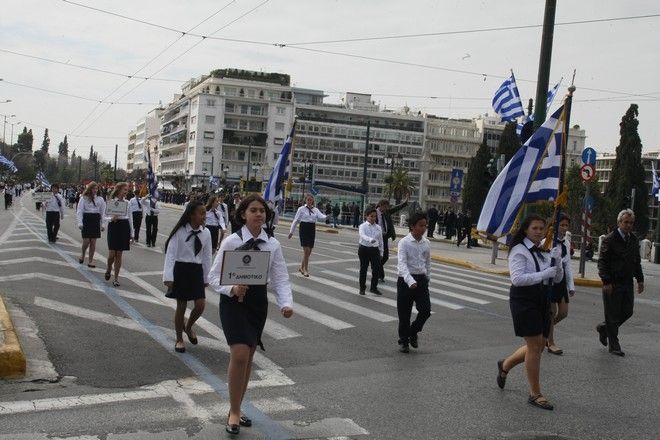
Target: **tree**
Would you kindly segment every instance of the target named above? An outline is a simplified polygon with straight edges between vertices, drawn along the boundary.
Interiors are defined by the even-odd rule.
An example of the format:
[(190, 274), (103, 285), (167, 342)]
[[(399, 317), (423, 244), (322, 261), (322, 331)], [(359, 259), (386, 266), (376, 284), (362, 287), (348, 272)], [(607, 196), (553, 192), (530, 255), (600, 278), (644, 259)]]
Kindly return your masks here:
[(388, 198), (393, 197), (398, 205), (403, 198), (411, 194), (413, 187), (412, 180), (408, 174), (408, 171), (400, 167), (392, 171), (392, 173), (383, 180), (386, 184), (384, 195)]
[(42, 142), (41, 151), (43, 151), (45, 156), (49, 155), (48, 154), (49, 147), (50, 143), (50, 140), (48, 132), (48, 128), (46, 128), (44, 133), (44, 137)]
[(61, 141), (58, 147), (58, 156), (68, 158), (68, 145), (67, 136), (66, 134), (62, 143)]
[(94, 160), (94, 153), (95, 155), (93, 145), (90, 146), (89, 160), (92, 161)]
[(465, 210), (470, 210), (473, 218), (478, 218), (490, 187), (491, 177), (488, 171), (488, 165), (491, 158), (490, 149), (486, 142), (485, 136), (482, 142), (474, 157), (472, 159), (469, 166), (463, 191), (463, 206)]
[(645, 182), (645, 171), (641, 160), (642, 144), (638, 132), (638, 108), (637, 104), (631, 104), (626, 113), (622, 118), (620, 125), (620, 142), (616, 149), (616, 157), (605, 194), (611, 205), (610, 215), (614, 216), (622, 209), (631, 208), (631, 190), (635, 188), (635, 196), (633, 209), (635, 213), (635, 230), (643, 236), (648, 230), (649, 225), (648, 212), (648, 188)]
[(499, 144), (497, 150), (497, 155), (504, 154), (505, 156), (505, 163), (508, 163), (509, 161), (518, 150), (521, 146), (520, 140), (516, 132), (516, 122), (510, 122), (506, 124), (501, 136)]
[(33, 145), (33, 138), (32, 129), (28, 130), (25, 126), (23, 130), (18, 136), (17, 142), (15, 146), (15, 152), (27, 152), (32, 153)]

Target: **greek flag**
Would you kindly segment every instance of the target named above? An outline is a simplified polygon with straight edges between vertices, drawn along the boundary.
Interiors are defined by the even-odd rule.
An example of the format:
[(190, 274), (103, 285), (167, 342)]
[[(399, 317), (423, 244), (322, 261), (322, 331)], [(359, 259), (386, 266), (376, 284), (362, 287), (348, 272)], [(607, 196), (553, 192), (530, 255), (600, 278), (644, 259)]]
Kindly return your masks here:
[(219, 186), (220, 181), (218, 176), (209, 176), (209, 186), (212, 190), (215, 187)]
[(150, 153), (147, 149), (147, 159), (148, 167), (147, 178), (149, 193), (150, 197), (154, 198), (157, 200), (159, 199), (159, 195), (157, 178), (154, 172), (153, 173), (153, 168), (150, 156)]
[(652, 180), (653, 178), (652, 187), (652, 195), (655, 197), (659, 197), (659, 202), (660, 200), (660, 196), (658, 196), (658, 195), (660, 191), (660, 179), (657, 174), (655, 167), (655, 162), (652, 162)]
[[(557, 93), (563, 79), (562, 77), (559, 82), (551, 89), (547, 93), (546, 103), (547, 107), (546, 108), (546, 112), (549, 112), (551, 106)], [(531, 115), (527, 115), (523, 117), (519, 124), (517, 124), (516, 131), (517, 134), (520, 138), (524, 125), (529, 121), (534, 121), (534, 116), (532, 113)]]
[(263, 197), (266, 201), (271, 201), (275, 202), (281, 198), (282, 186), (285, 176), (287, 163), (290, 153), (295, 130), (295, 121), (292, 129), (284, 144), (279, 157), (274, 167), (264, 192)]
[(492, 101), (492, 106), (495, 112), (501, 116), (502, 121), (512, 121), (521, 116), (524, 116), (524, 111), (514, 76), (512, 71), (511, 77), (505, 81), (495, 93), (495, 95)]
[(49, 182), (42, 171), (40, 171), (36, 174), (35, 179), (39, 184), (40, 185), (45, 188), (48, 187), (50, 187), (50, 183)]
[(0, 154), (0, 164), (7, 166), (13, 173), (16, 173), (18, 171), (13, 161), (10, 160)]
[(528, 203), (544, 200), (551, 200), (557, 197), (565, 114), (563, 104), (530, 138), (517, 152), (497, 177), (490, 189), (482, 210), (477, 226), (478, 232), (499, 238), (509, 234), (520, 212), (523, 203)]

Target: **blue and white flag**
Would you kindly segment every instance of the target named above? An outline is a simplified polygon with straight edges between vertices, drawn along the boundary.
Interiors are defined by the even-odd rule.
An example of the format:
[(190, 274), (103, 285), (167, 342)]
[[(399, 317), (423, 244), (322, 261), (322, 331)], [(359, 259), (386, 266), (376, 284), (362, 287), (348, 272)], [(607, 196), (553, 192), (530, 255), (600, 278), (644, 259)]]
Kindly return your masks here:
[(45, 188), (50, 187), (50, 183), (49, 182), (42, 171), (40, 171), (36, 174), (35, 179), (39, 184), (40, 185)]
[(499, 238), (509, 234), (519, 214), (523, 204), (543, 200), (551, 200), (557, 197), (559, 178), (559, 169), (561, 165), (561, 147), (564, 125), (564, 106), (562, 106), (540, 127), (536, 131), (512, 158), (495, 180), (490, 189), (482, 210), (477, 226), (478, 232)]
[(513, 73), (512, 73), (510, 78), (505, 81), (495, 93), (492, 102), (492, 106), (495, 112), (500, 115), (502, 121), (512, 121), (521, 116), (524, 116), (524, 110)]
[(157, 200), (159, 199), (159, 195), (157, 178), (154, 172), (153, 173), (153, 168), (150, 156), (150, 153), (147, 149), (147, 157), (148, 169), (147, 176), (148, 188), (150, 197), (154, 198)]
[(654, 197), (658, 197), (658, 193), (660, 192), (660, 179), (657, 174), (657, 172), (655, 168), (655, 162), (652, 162), (652, 194)]
[[(551, 89), (547, 92), (546, 103), (546, 113), (549, 111), (563, 79), (562, 77), (559, 82)], [(518, 125), (517, 123), (516, 132), (520, 138), (524, 125), (529, 121), (534, 121), (534, 115), (532, 114), (530, 115), (525, 115), (522, 119)]]
[(279, 157), (277, 160), (267, 184), (263, 196), (264, 200), (275, 202), (281, 198), (282, 184), (285, 178), (287, 162), (291, 151), (292, 140), (293, 140), (295, 129), (295, 122), (284, 144)]
[(13, 173), (16, 173), (18, 170), (15, 165), (14, 162), (8, 159), (1, 154), (0, 155), (0, 164), (7, 166)]

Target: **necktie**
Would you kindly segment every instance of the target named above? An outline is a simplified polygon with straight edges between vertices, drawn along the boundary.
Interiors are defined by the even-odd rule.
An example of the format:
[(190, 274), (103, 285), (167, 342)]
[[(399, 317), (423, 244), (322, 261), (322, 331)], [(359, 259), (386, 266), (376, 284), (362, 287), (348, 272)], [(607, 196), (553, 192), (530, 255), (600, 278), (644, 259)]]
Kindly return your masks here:
[(381, 223), (382, 231), (383, 235), (387, 234), (387, 222), (384, 213), (382, 213), (381, 216)]
[(536, 246), (533, 246), (531, 249), (532, 253), (533, 252), (539, 257), (541, 261), (545, 261), (545, 257), (542, 252), (541, 249)]
[(218, 210), (214, 209), (212, 211), (216, 219), (216, 221), (220, 222), (219, 221), (219, 218), (217, 212), (217, 211)]
[(311, 208), (307, 207), (308, 210), (310, 215), (313, 216), (314, 214), (313, 208)]
[(156, 206), (155, 200), (151, 199), (150, 200), (150, 206), (151, 210), (150, 212), (152, 217), (154, 215), (154, 211), (153, 211), (155, 208), (155, 204)]
[(196, 257), (202, 249), (202, 245), (201, 241), (197, 235), (203, 231), (201, 229), (196, 231), (195, 230), (191, 231), (189, 235), (185, 241), (188, 242), (192, 236), (193, 238), (194, 236), (194, 253)]
[(562, 258), (566, 256), (567, 252), (567, 248), (565, 244), (562, 242), (560, 243), (561, 247), (561, 252)]
[(60, 199), (56, 196), (54, 196), (59, 208), (61, 208), (62, 204), (61, 206), (61, 203)]
[(260, 250), (259, 245), (260, 244), (265, 242), (265, 240), (259, 238), (255, 239), (251, 238), (235, 250)]

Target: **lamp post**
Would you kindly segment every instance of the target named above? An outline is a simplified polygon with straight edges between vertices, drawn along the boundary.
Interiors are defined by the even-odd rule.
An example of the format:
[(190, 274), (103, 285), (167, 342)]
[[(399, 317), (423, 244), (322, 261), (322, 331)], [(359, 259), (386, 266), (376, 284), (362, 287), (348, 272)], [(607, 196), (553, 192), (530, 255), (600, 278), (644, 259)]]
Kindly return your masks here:
[(10, 138), (10, 145), (13, 145), (13, 138), (14, 126), (21, 123), (21, 121), (16, 121), (18, 122), (10, 123), (11, 127)]
[(16, 117), (17, 116), (13, 114), (11, 115), (2, 115), (4, 116), (3, 133), (3, 143), (6, 144), (6, 131), (7, 119), (10, 118)]

